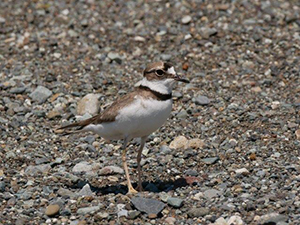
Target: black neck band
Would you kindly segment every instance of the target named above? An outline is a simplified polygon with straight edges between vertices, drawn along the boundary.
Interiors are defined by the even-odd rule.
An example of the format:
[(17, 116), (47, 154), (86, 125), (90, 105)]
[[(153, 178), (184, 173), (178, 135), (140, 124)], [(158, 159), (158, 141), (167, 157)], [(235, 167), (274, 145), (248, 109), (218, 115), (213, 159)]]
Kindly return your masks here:
[(163, 101), (168, 100), (172, 98), (172, 93), (168, 94), (163, 94), (159, 92), (153, 90), (146, 86), (140, 85), (139, 88), (145, 90), (152, 92), (159, 100)]

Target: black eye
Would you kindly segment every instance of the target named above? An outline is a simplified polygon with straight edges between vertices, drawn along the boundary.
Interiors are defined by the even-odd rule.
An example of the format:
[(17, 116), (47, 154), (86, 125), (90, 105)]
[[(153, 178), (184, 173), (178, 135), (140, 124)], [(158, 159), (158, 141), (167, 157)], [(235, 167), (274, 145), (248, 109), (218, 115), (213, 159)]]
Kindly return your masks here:
[(162, 76), (164, 73), (164, 71), (162, 70), (157, 70), (155, 71), (158, 76)]

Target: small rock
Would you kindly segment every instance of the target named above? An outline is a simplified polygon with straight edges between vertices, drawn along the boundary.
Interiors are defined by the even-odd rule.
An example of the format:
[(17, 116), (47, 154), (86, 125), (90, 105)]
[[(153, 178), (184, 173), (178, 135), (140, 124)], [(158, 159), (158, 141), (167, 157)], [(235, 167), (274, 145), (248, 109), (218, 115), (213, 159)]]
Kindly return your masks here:
[(92, 192), (89, 184), (86, 184), (78, 193), (79, 196), (92, 196), (93, 194), (93, 192)]
[(30, 95), (31, 99), (39, 103), (40, 104), (44, 103), (52, 94), (52, 91), (51, 91), (45, 87), (43, 86), (38, 86)]
[(262, 91), (262, 89), (258, 86), (254, 87), (252, 87), (251, 90), (252, 91), (256, 93), (258, 93)]
[(99, 171), (100, 176), (101, 175), (105, 175), (120, 174), (124, 174), (124, 170), (122, 168), (115, 166), (107, 166), (103, 168)]
[(168, 197), (167, 203), (175, 208), (180, 208), (183, 204), (183, 200), (178, 198), (170, 197), (169, 199)]
[(271, 224), (276, 224), (280, 222), (286, 222), (288, 219), (289, 218), (285, 215), (280, 214), (276, 213), (269, 213), (271, 214), (267, 214), (263, 216), (261, 216), (260, 221), (259, 225), (260, 224), (264, 225)]
[(187, 15), (185, 16), (181, 19), (182, 24), (187, 24), (191, 22), (192, 18), (191, 16)]
[(185, 148), (185, 146), (187, 146), (188, 141), (186, 137), (182, 136), (180, 136), (176, 137), (170, 144), (169, 147), (173, 149)]
[(115, 61), (120, 64), (122, 63), (122, 57), (117, 53), (113, 52), (109, 52), (107, 56), (111, 61)]
[(244, 225), (245, 224), (241, 218), (242, 217), (238, 216), (234, 215), (235, 216), (232, 216), (228, 219), (227, 224), (242, 225)]
[(72, 172), (75, 173), (87, 172), (92, 171), (92, 165), (85, 161), (78, 163), (73, 167)]
[(220, 193), (221, 192), (215, 189), (209, 189), (205, 191), (204, 190), (204, 194), (203, 192), (205, 198), (210, 199), (211, 199), (218, 196)]
[(168, 54), (161, 54), (161, 59), (164, 61), (169, 61), (172, 57), (172, 55)]
[(189, 148), (198, 149), (203, 148), (204, 146), (204, 142), (202, 140), (195, 138), (190, 140), (189, 139), (188, 144)]
[(250, 173), (246, 168), (243, 168), (235, 170), (235, 173), (237, 174), (248, 175)]
[(131, 201), (135, 208), (137, 208), (139, 211), (144, 212), (148, 214), (158, 214), (165, 208), (165, 204), (160, 201), (153, 199), (139, 197), (135, 197), (131, 199)]
[(190, 209), (187, 213), (190, 218), (199, 217), (203, 217), (210, 213), (209, 209), (202, 207), (200, 208), (194, 208)]
[(16, 88), (12, 88), (9, 92), (13, 94), (22, 94), (26, 89), (26, 87), (14, 87)]
[(101, 219), (105, 219), (109, 217), (109, 214), (106, 212), (100, 212), (96, 214), (98, 215), (97, 216), (101, 218)]
[(204, 96), (200, 96), (202, 95), (198, 96), (195, 98), (195, 103), (201, 105), (208, 105), (210, 103), (210, 99), (208, 97)]
[(98, 101), (99, 95), (95, 94), (88, 94), (82, 98), (78, 103), (77, 108), (77, 114), (79, 115), (83, 115), (87, 113), (91, 115), (94, 115), (98, 113), (99, 109), (99, 99)]
[(202, 37), (206, 39), (210, 38), (209, 37), (214, 35), (217, 34), (217, 30), (215, 28), (203, 27), (201, 27), (199, 32)]
[(47, 114), (47, 118), (51, 119), (61, 116), (61, 113), (58, 111), (54, 109), (54, 110), (49, 111)]
[(295, 131), (295, 134), (298, 140), (300, 140), (300, 129), (299, 129)]
[(130, 210), (132, 211), (128, 211), (128, 215), (127, 218), (132, 219), (136, 219), (140, 214), (140, 212), (136, 210)]
[(177, 220), (173, 217), (168, 217), (165, 219), (165, 223), (167, 224), (174, 225), (176, 221)]
[(49, 164), (40, 164), (42, 165), (33, 166), (31, 165), (26, 168), (25, 171), (26, 174), (35, 175), (39, 174), (40, 173), (44, 173), (48, 172), (51, 168), (51, 165)]
[(215, 163), (220, 159), (217, 157), (213, 157), (209, 158), (205, 158), (200, 160), (206, 164), (210, 165)]
[(164, 145), (163, 144), (160, 148), (160, 152), (165, 155), (168, 154), (169, 154), (173, 151), (168, 147), (170, 146)]
[(59, 213), (60, 207), (58, 204), (52, 204), (54, 205), (49, 205), (46, 209), (45, 214), (48, 216), (53, 216)]
[(80, 208), (77, 210), (77, 214), (84, 215), (96, 212), (96, 211), (100, 210), (101, 207), (99, 206), (92, 206), (90, 207), (86, 207)]

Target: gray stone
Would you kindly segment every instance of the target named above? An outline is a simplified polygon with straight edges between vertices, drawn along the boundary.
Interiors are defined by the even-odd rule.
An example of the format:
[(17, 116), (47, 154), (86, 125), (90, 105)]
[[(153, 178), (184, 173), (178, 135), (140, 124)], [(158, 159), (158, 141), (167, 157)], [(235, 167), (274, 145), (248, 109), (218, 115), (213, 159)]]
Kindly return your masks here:
[(185, 171), (185, 174), (191, 176), (197, 176), (198, 174), (198, 172), (197, 171), (192, 169), (187, 169), (189, 170)]
[(106, 212), (100, 212), (96, 214), (98, 215), (97, 216), (101, 218), (101, 219), (105, 219), (109, 217), (109, 214)]
[(168, 197), (167, 203), (175, 208), (180, 208), (183, 204), (183, 200), (178, 198), (170, 197), (169, 199)]
[(124, 174), (124, 170), (122, 168), (115, 166), (107, 166), (103, 168), (99, 171), (100, 176), (101, 175), (105, 175), (118, 174)]
[(216, 163), (219, 159), (218, 157), (210, 157), (212, 158), (207, 158), (201, 159), (202, 163), (203, 161), (204, 163), (209, 165), (212, 164)]
[(128, 211), (128, 215), (127, 218), (132, 219), (136, 219), (140, 214), (140, 212), (136, 210), (130, 210), (132, 211)]
[(160, 148), (160, 152), (163, 154), (170, 154), (171, 152), (171, 148), (170, 150), (169, 146), (166, 145), (162, 145)]
[(107, 56), (110, 60), (115, 61), (120, 64), (122, 63), (122, 57), (117, 53), (113, 52), (109, 52)]
[(204, 194), (203, 192), (205, 198), (210, 199), (211, 199), (218, 196), (220, 193), (221, 192), (215, 189), (209, 189), (205, 191), (204, 190)]
[(191, 22), (192, 18), (191, 16), (187, 15), (185, 16), (181, 19), (182, 24), (187, 24)]
[(82, 215), (84, 215), (96, 212), (96, 211), (100, 210), (101, 207), (99, 206), (93, 206), (89, 207), (80, 208), (77, 210), (77, 214)]
[(91, 115), (93, 115), (97, 114), (99, 110), (100, 104), (98, 99), (100, 95), (96, 94), (88, 94), (82, 98), (78, 103), (77, 108), (77, 114), (79, 115), (83, 115), (87, 113)]
[(92, 170), (92, 165), (85, 161), (78, 163), (73, 167), (72, 172), (77, 173), (84, 172), (88, 172)]
[(165, 207), (165, 204), (160, 201), (153, 199), (139, 197), (135, 197), (131, 199), (131, 201), (135, 208), (137, 208), (139, 211), (144, 212), (148, 214), (156, 214), (156, 215), (162, 211)]
[(45, 87), (43, 86), (38, 86), (30, 95), (31, 99), (39, 103), (40, 104), (44, 103), (52, 94), (52, 91), (51, 91)]
[(79, 196), (92, 196), (93, 194), (93, 192), (92, 192), (90, 187), (89, 184), (86, 184), (78, 193)]
[(72, 197), (76, 195), (71, 191), (67, 189), (63, 188), (59, 188), (57, 192), (57, 194), (63, 197)]
[(48, 172), (51, 168), (51, 165), (49, 164), (40, 164), (42, 165), (33, 166), (31, 165), (26, 168), (25, 171), (26, 174), (35, 175), (37, 175), (39, 173), (44, 173)]
[(202, 95), (198, 96), (195, 98), (195, 103), (201, 105), (208, 105), (210, 103), (210, 99), (205, 96), (200, 96)]
[(280, 214), (273, 212), (275, 213), (271, 213), (261, 216), (260, 220), (260, 224), (264, 225), (271, 224), (278, 224), (280, 222), (286, 222), (288, 219), (289, 218), (285, 215)]
[(201, 29), (200, 27), (200, 32), (199, 32), (202, 37), (206, 39), (210, 38), (209, 37), (214, 35), (217, 34), (217, 30), (215, 28), (203, 27)]
[(0, 192), (4, 192), (5, 190), (6, 185), (4, 181), (0, 181)]
[(172, 55), (168, 54), (161, 54), (161, 59), (164, 61), (169, 61), (172, 57)]
[(13, 94), (19, 94), (23, 93), (26, 89), (26, 87), (14, 87), (16, 88), (12, 88), (9, 92)]
[(187, 212), (188, 216), (192, 218), (197, 217), (203, 217), (209, 214), (210, 210), (209, 212), (209, 209), (202, 207), (200, 208), (193, 208), (191, 209)]

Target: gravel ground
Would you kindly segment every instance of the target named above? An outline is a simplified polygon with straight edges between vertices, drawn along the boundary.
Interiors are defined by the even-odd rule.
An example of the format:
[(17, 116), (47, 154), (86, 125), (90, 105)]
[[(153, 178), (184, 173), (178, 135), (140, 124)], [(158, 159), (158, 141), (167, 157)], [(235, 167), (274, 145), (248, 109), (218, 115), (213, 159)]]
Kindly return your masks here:
[[(0, 224), (219, 224), (300, 224), (300, 170), (299, 161), (300, 139), (300, 2), (296, 0), (249, 1), (245, 0), (181, 1), (122, 1), (70, 0), (66, 1), (26, 0), (5, 0), (0, 2)], [(126, 185), (121, 162), (120, 152), (121, 142), (107, 143), (97, 136), (80, 134), (65, 136), (55, 132), (55, 128), (81, 118), (86, 118), (103, 109), (117, 97), (131, 91), (134, 83), (141, 79), (145, 64), (157, 60), (171, 61), (180, 73), (185, 74), (192, 82), (187, 85), (178, 85), (174, 93), (174, 109), (170, 118), (162, 128), (151, 136), (143, 153), (144, 191), (136, 196), (126, 196)], [(128, 153), (128, 159), (132, 180), (136, 186), (136, 152), (139, 140), (133, 140)]]

